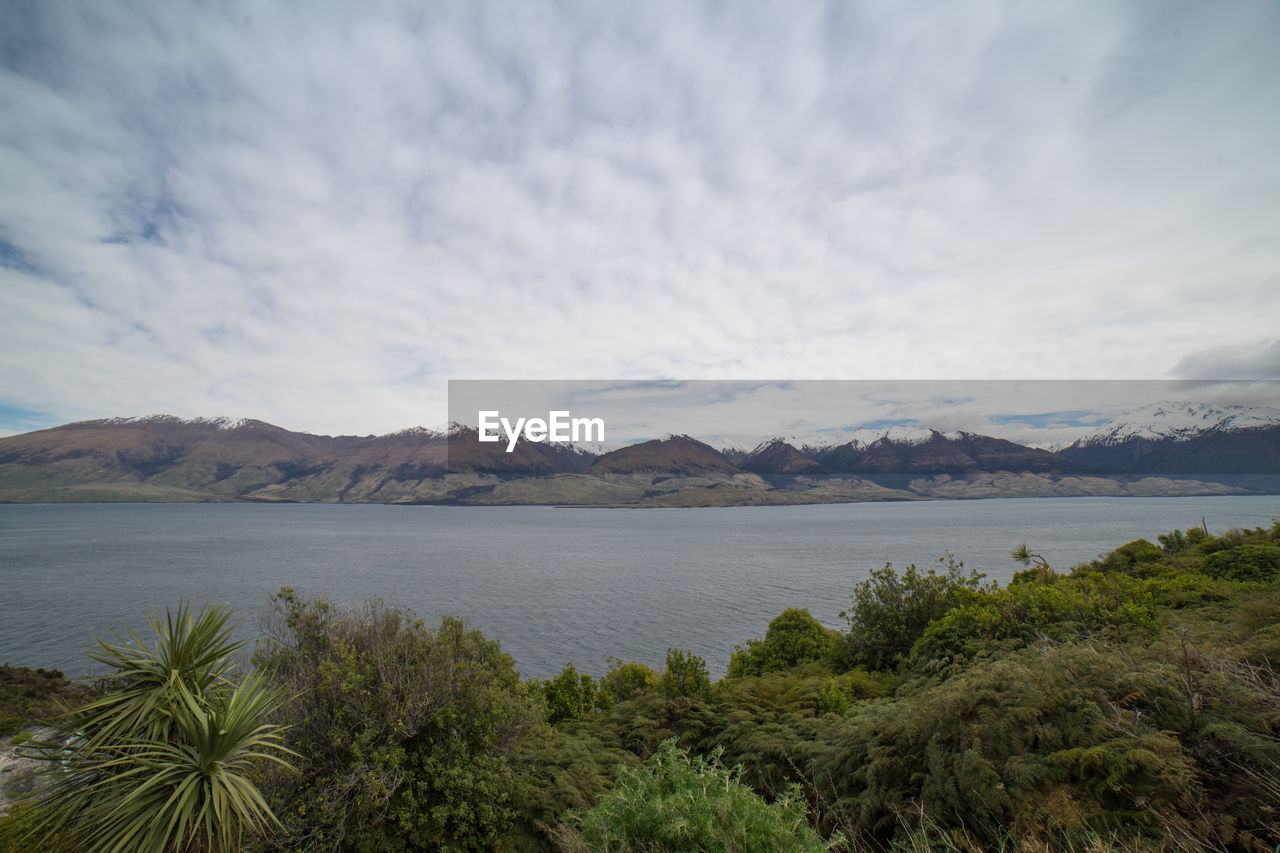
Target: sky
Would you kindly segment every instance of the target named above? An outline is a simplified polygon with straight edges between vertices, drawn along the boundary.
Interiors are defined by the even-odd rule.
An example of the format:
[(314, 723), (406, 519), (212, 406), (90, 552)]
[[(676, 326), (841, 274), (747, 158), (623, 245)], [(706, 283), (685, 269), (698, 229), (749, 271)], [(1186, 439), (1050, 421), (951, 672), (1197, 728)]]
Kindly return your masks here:
[[(1280, 422), (1280, 381), (1274, 380), (908, 380), (574, 380), (450, 380), (448, 413), (452, 423), (477, 429), (485, 419), (490, 437), (506, 445), (521, 432), (520, 418), (550, 422), (557, 411), (563, 439), (596, 453), (673, 434), (689, 435), (717, 447), (749, 451), (766, 441), (780, 438), (796, 446), (836, 446), (854, 440), (867, 445), (891, 429), (894, 440), (927, 438), (930, 430), (991, 436), (1046, 449), (1057, 449), (1094, 434), (1106, 434), (1122, 423), (1127, 429), (1145, 424), (1165, 435), (1170, 428), (1214, 428), (1227, 418), (1238, 428)], [(589, 419), (600, 419), (604, 436), (586, 430)], [(581, 420), (580, 441), (572, 438), (573, 420)]]
[(370, 434), (446, 423), (449, 379), (1280, 379), (1280, 5), (1268, 0), (1221, 3), (1096, 0), (1029, 2), (475, 2), (0, 2), (0, 435), (93, 418), (153, 414), (248, 417), (315, 433)]

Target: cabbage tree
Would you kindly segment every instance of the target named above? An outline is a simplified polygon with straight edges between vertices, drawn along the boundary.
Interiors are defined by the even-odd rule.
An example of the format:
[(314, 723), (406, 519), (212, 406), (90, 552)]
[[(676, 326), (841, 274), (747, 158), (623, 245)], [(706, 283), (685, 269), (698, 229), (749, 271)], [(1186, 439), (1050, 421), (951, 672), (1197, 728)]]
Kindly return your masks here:
[(287, 765), (280, 727), (267, 722), (284, 699), (259, 676), (234, 678), (234, 656), (242, 644), (230, 640), (229, 609), (213, 604), (196, 611), (183, 603), (173, 612), (147, 614), (155, 639), (149, 646), (130, 630), (110, 642), (100, 639), (88, 656), (112, 668), (107, 693), (70, 712), (60, 738), (30, 744), (30, 754), (47, 762), (20, 823), (9, 830), (37, 850), (55, 836), (73, 849), (89, 851), (221, 851), (241, 848), (245, 832), (259, 833), (279, 824), (254, 782), (254, 767), (264, 761)]

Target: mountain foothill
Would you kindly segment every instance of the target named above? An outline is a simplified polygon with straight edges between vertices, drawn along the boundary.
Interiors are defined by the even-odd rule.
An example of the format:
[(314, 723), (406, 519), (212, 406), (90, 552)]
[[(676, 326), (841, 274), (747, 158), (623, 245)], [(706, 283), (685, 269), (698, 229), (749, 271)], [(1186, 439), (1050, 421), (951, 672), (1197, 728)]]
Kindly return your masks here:
[(380, 436), (327, 436), (291, 431), (259, 420), (160, 416), (83, 421), (0, 439), (0, 502), (166, 501), (358, 502), (408, 504), (539, 504), (617, 506), (717, 506), (940, 498), (1275, 493), (1280, 491), (1280, 419), (1270, 410), (1232, 411), (1188, 404), (1163, 404), (1109, 422), (1067, 446), (1051, 450), (975, 433), (896, 427), (842, 441), (848, 430), (824, 444), (770, 438), (751, 450), (715, 446), (687, 435), (670, 435), (598, 453), (567, 444), (520, 441), (510, 453), (503, 444), (478, 442), (476, 430), (455, 426), (446, 432), (415, 428)]

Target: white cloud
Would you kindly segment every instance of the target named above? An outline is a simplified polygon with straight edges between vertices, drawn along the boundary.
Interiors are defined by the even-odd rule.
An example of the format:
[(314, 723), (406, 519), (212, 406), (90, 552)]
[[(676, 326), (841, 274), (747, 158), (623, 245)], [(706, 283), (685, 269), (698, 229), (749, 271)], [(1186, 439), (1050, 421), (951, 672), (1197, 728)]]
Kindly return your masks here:
[(855, 429), (879, 430), (891, 425), (909, 425), (946, 432), (963, 431), (1040, 447), (1066, 445), (1112, 418), (1151, 404), (1186, 401), (1224, 406), (1253, 406), (1280, 410), (1280, 381), (1096, 380), (940, 380), (772, 381), (762, 380), (668, 381), (519, 381), (485, 380), (449, 382), (449, 419), (475, 427), (481, 411), (499, 411), (513, 423), (517, 418), (542, 417), (555, 410), (566, 410), (576, 417), (601, 417), (607, 424), (604, 446), (608, 449), (669, 434), (688, 434), (707, 441), (750, 449), (769, 437), (781, 437), (798, 445), (843, 443)]
[(443, 421), (448, 377), (1146, 377), (1166, 375), (1188, 353), (1274, 337), (1279, 127), (1275, 5), (1259, 2), (1212, 10), (1192, 4), (985, 3), (906, 10), (896, 3), (750, 5), (541, 3), (522, 4), (309, 4), (305, 10), (246, 3), (212, 7), (36, 5), (14, 15), (0, 39), (0, 91), (11, 119), (0, 128), (0, 404), (68, 418), (165, 412), (260, 417), (292, 428), (363, 433)]
[(1172, 371), (1173, 375), (1195, 379), (1223, 378), (1228, 377), (1235, 378), (1280, 379), (1280, 337), (1248, 344), (1215, 347), (1190, 353), (1177, 364)]

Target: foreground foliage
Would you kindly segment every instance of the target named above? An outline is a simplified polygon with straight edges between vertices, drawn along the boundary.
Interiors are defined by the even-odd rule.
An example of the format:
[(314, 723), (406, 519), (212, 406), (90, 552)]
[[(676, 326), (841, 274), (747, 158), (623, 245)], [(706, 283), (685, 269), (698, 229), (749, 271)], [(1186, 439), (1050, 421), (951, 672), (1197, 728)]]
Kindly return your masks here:
[(213, 605), (196, 612), (184, 604), (162, 620), (156, 612), (148, 616), (156, 641), (149, 647), (132, 632), (113, 643), (101, 641), (90, 657), (114, 669), (107, 692), (70, 713), (59, 739), (31, 744), (31, 753), (49, 765), (25, 809), (4, 827), (7, 841), (18, 848), (98, 851), (241, 850), (246, 834), (259, 834), (279, 825), (253, 780), (255, 766), (267, 761), (288, 768), (279, 727), (263, 721), (280, 705), (281, 697), (259, 675), (237, 680), (232, 675), (233, 656), (240, 644), (229, 641), (228, 610)]
[(656, 850), (755, 853), (779, 851), (826, 851), (840, 841), (826, 842), (808, 825), (807, 805), (797, 785), (770, 804), (740, 782), (736, 773), (720, 764), (716, 753), (707, 759), (689, 754), (667, 739), (643, 767), (623, 767), (619, 772), (613, 789), (587, 812), (569, 812), (557, 835), (562, 848), (568, 851), (629, 851)]
[[(281, 592), (255, 662), (260, 674), (247, 691), (264, 695), (267, 682), (294, 697), (274, 715), (304, 772), (273, 769), (260, 779), (263, 798), (283, 822), (252, 843), (263, 850), (581, 850), (808, 849), (891, 850), (1187, 850), (1273, 851), (1280, 842), (1280, 597), (1280, 526), (1212, 535), (1200, 526), (1133, 541), (1066, 573), (1024, 543), (1011, 556), (1028, 567), (1002, 589), (948, 557), (934, 571), (879, 569), (852, 590), (844, 631), (831, 631), (803, 610), (788, 609), (733, 653), (727, 677), (713, 683), (701, 656), (669, 648), (662, 671), (615, 658), (599, 677), (570, 665), (547, 681), (523, 681), (499, 645), (451, 618), (430, 629), (405, 612), (379, 604), (347, 609)], [(115, 685), (110, 703), (89, 702), (78, 718), (144, 702), (146, 677), (137, 674)], [(193, 694), (213, 697), (230, 674), (217, 663), (212, 681), (183, 677)], [(154, 738), (182, 742), (181, 708)], [(29, 808), (0, 822), (31, 826)], [(183, 844), (202, 850), (221, 842), (201, 836)], [(110, 827), (112, 816), (87, 810), (85, 819)]]
[(279, 849), (429, 850), (491, 850), (512, 831), (518, 813), (515, 798), (519, 777), (533, 770), (535, 744), (545, 736), (544, 712), (536, 686), (522, 683), (510, 657), (494, 642), (450, 617), (431, 630), (404, 611), (376, 603), (360, 608), (339, 609), (324, 601), (307, 601), (286, 590), (274, 597), (269, 637), (255, 655), (256, 664), (295, 698), (280, 711), (279, 720), (289, 726), (289, 744), (300, 756), (300, 774), (274, 774), (266, 787), (286, 826), (272, 844)]
[[(878, 570), (855, 591), (836, 656), (802, 654), (790, 665), (763, 662), (769, 636), (739, 648), (730, 674), (707, 695), (678, 702), (653, 694), (615, 705), (575, 724), (573, 731), (644, 758), (667, 736), (701, 755), (716, 749), (741, 769), (740, 780), (764, 797), (779, 796), (790, 784), (801, 783), (822, 831), (842, 830), (856, 849), (1213, 849), (1271, 851), (1280, 841), (1280, 682), (1270, 663), (1280, 659), (1280, 593), (1275, 580), (1232, 580), (1207, 558), (1220, 553), (1256, 562), (1280, 536), (1276, 528), (1183, 536), (1175, 549), (1137, 540), (1069, 573), (1056, 572), (1045, 557), (1023, 546), (1014, 555), (1030, 567), (1001, 590), (946, 559), (942, 572)], [(800, 635), (818, 636), (795, 611), (774, 621)]]
[(947, 678), (921, 677), (909, 680), (891, 702), (864, 705), (847, 715), (800, 728), (799, 752), (805, 756), (807, 773), (831, 804), (828, 818), (868, 841), (888, 842), (898, 833), (900, 815), (918, 808), (942, 825), (959, 828), (981, 844), (995, 844), (1010, 833), (1022, 843), (1084, 845), (1093, 837), (1115, 837), (1194, 849), (1231, 845), (1239, 849), (1272, 849), (1280, 800), (1254, 780), (1274, 777), (1280, 764), (1276, 711), (1280, 706), (1280, 686), (1270, 673), (1193, 649), (1156, 645), (1143, 649), (1096, 643), (1058, 645), (1042, 642), (1010, 654), (987, 658)]

